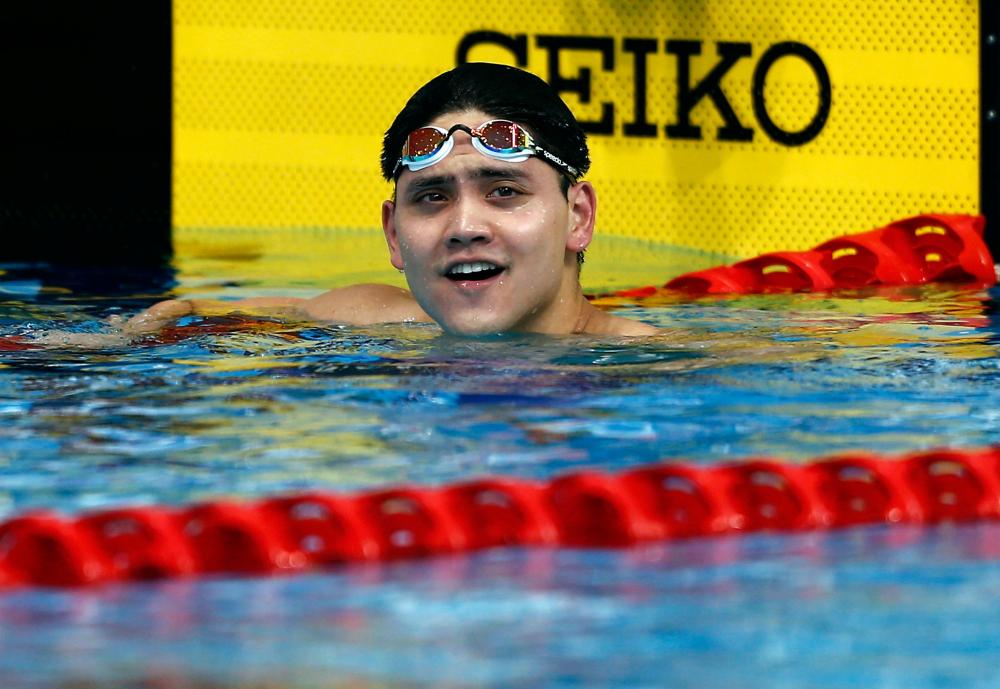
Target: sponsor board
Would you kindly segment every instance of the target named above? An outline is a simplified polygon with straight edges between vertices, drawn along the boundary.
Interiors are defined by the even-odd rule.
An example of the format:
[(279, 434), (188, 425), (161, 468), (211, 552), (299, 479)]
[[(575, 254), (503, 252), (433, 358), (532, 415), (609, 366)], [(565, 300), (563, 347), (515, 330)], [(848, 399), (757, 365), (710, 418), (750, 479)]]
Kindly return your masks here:
[(652, 242), (701, 251), (709, 260), (811, 246), (828, 238), (922, 212), (973, 213), (980, 211), (979, 4), (972, 0), (869, 2), (858, 0), (738, 2), (556, 1), (542, 4), (510, 0), (499, 10), (465, 8), (442, 2), (179, 0), (175, 3), (174, 238), (179, 254), (226, 252), (234, 244), (251, 253), (313, 251), (326, 229), (360, 232), (359, 253), (380, 253), (379, 203), (392, 192), (377, 169), (382, 134), (408, 96), (425, 81), (463, 61), (491, 61), (520, 66), (541, 76), (558, 90), (588, 131), (594, 165), (588, 177), (596, 185), (601, 203), (594, 255), (601, 255), (601, 237), (636, 240), (618, 247)]

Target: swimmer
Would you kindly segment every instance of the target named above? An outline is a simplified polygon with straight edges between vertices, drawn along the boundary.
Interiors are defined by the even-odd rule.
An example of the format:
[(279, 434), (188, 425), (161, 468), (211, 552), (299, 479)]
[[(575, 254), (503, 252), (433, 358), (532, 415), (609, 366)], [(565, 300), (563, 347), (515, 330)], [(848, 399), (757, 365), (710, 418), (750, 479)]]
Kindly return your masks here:
[(435, 322), (449, 334), (473, 336), (507, 332), (636, 336), (657, 334), (658, 328), (598, 310), (584, 297), (579, 278), (583, 254), (593, 236), (597, 207), (596, 191), (590, 182), (580, 180), (591, 164), (584, 131), (555, 91), (543, 80), (523, 70), (496, 64), (464, 64), (429, 81), (412, 96), (385, 134), (381, 158), (382, 176), (395, 184), (392, 198), (382, 203), (381, 220), (391, 264), (405, 274), (409, 290), (381, 284), (362, 284), (330, 290), (314, 298), (268, 297), (229, 302), (174, 300), (160, 302), (120, 326), (125, 337), (151, 333), (183, 316), (243, 312), (356, 325), (398, 322)]

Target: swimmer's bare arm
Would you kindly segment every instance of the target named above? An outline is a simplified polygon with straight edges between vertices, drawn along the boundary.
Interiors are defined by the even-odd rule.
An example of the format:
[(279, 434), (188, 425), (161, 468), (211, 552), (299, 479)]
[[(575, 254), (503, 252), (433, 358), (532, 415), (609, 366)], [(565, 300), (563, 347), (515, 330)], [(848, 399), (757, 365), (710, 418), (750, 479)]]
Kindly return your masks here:
[[(236, 314), (261, 315), (313, 321), (326, 321), (352, 325), (368, 325), (382, 323), (428, 322), (432, 320), (420, 307), (410, 292), (404, 289), (382, 284), (360, 284), (331, 290), (311, 299), (284, 297), (263, 297), (232, 301), (194, 300), (168, 300), (155, 305), (125, 323), (123, 330), (132, 337), (157, 331), (188, 315), (214, 316)], [(648, 336), (664, 334), (659, 328), (637, 321), (612, 315), (583, 302), (586, 319), (573, 331), (595, 335)]]
[(183, 317), (191, 315), (213, 316), (236, 314), (266, 315), (287, 318), (334, 322), (351, 325), (364, 325), (395, 322), (426, 322), (430, 319), (407, 290), (384, 284), (360, 284), (330, 290), (316, 297), (308, 299), (289, 297), (260, 297), (234, 301), (196, 300), (169, 300), (156, 304), (125, 323), (122, 330), (129, 335), (139, 335), (157, 331)]
[(40, 334), (31, 339), (34, 344), (44, 346), (94, 348), (124, 346), (142, 336), (155, 333), (186, 316), (195, 315), (212, 316), (238, 314), (261, 315), (292, 319), (335, 322), (352, 325), (364, 325), (393, 322), (425, 322), (430, 320), (407, 290), (387, 285), (375, 284), (361, 284), (331, 290), (314, 298), (308, 299), (289, 297), (262, 297), (231, 301), (173, 299), (160, 302), (127, 320), (116, 316), (109, 319), (110, 330), (98, 333), (86, 333), (56, 330)]
[(384, 284), (368, 283), (330, 290), (316, 297), (303, 301), (299, 307), (301, 313), (313, 320), (330, 321), (353, 325), (368, 325), (382, 323), (431, 322), (431, 319), (408, 290)]

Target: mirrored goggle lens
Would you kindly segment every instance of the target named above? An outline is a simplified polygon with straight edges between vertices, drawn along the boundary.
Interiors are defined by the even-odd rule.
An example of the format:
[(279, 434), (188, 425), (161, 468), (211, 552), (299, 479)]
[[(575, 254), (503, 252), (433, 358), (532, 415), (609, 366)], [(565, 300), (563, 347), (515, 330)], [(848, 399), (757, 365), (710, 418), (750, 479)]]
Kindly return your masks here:
[(429, 156), (434, 154), (443, 144), (447, 137), (447, 133), (433, 128), (426, 127), (414, 131), (408, 136), (403, 153), (403, 158), (409, 160), (418, 161)]
[(505, 153), (524, 150), (530, 143), (527, 132), (516, 123), (504, 120), (494, 120), (484, 124), (474, 132), (478, 139), (488, 148), (495, 151)]

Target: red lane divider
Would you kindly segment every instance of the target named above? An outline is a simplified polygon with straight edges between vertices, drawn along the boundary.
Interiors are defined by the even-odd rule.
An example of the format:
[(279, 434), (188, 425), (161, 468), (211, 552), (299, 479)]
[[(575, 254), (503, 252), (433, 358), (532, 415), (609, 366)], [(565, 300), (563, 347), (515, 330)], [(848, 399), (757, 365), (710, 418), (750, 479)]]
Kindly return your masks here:
[(1000, 448), (976, 450), (942, 450), (891, 457), (858, 454), (830, 457), (799, 466), (764, 458), (706, 468), (673, 463), (645, 466), (616, 473), (577, 471), (543, 483), (499, 478), (470, 481), (440, 488), (397, 487), (353, 495), (311, 493), (246, 502), (218, 501), (177, 508), (151, 507), (104, 510), (69, 519), (46, 511), (27, 514), (0, 523), (0, 588), (30, 585), (77, 586), (112, 581), (143, 580), (211, 574), (264, 575), (313, 569), (349, 562), (396, 560), (514, 545), (586, 547), (615, 547), (687, 537), (755, 531), (797, 531), (876, 523), (930, 524), (1000, 518)]
[(621, 291), (611, 296), (638, 298), (653, 296), (662, 289), (680, 291), (691, 295), (749, 293), (780, 291), (823, 291), (842, 288), (857, 288), (873, 285), (911, 285), (932, 282), (945, 282), (984, 286), (997, 282), (993, 259), (983, 239), (985, 220), (982, 216), (925, 214), (897, 221), (877, 229), (829, 240), (808, 251), (769, 253), (733, 264), (685, 274), (672, 279), (661, 288), (645, 287)]
[(191, 543), (183, 536), (183, 528), (174, 514), (157, 508), (130, 508), (105, 511), (84, 516), (77, 523), (78, 529), (89, 537), (97, 547), (109, 560), (113, 577), (124, 579), (155, 579), (192, 574), (195, 570), (195, 561)]

